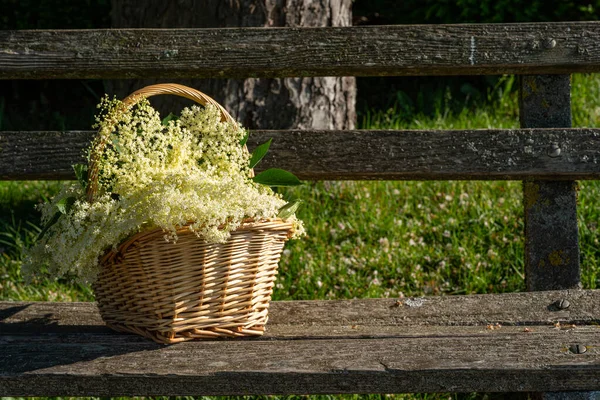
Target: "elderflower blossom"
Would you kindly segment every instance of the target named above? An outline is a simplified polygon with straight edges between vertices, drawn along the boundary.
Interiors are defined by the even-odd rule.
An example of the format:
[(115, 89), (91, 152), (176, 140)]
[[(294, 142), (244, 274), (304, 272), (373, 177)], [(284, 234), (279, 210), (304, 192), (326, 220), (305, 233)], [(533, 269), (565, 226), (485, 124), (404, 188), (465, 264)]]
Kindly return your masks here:
[[(52, 201), (41, 206), (43, 223), (48, 223), (57, 212), (58, 206), (67, 199), (73, 199), (68, 211), (57, 220), (30, 251), (23, 265), (24, 276), (31, 278), (45, 269), (53, 276), (76, 275), (80, 282), (93, 282), (99, 271), (99, 258), (130, 236), (145, 229), (162, 228), (167, 241), (177, 241), (176, 229), (186, 226), (209, 243), (223, 242), (247, 219), (257, 220), (275, 218), (286, 202), (269, 188), (251, 181), (250, 155), (244, 146), (240, 145), (245, 133), (237, 124), (221, 121), (220, 111), (214, 106), (185, 108), (179, 119), (163, 125), (158, 114), (144, 98), (133, 109), (127, 110), (120, 101), (105, 98), (101, 104), (105, 116), (97, 118), (99, 130), (97, 137), (106, 141), (105, 147), (89, 156), (98, 159), (98, 192), (91, 203), (86, 200), (85, 188), (76, 184), (67, 185)], [(304, 234), (302, 223), (293, 215), (286, 220), (294, 222), (293, 238)]]

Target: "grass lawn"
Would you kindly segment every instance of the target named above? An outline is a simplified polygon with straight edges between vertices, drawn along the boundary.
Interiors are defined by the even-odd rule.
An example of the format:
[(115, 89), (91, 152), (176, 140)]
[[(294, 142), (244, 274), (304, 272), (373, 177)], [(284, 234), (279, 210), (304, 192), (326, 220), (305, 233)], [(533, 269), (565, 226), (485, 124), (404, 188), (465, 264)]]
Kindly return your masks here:
[[(328, 182), (311, 182), (301, 187), (288, 190), (284, 194), (306, 201), (299, 213), (307, 226), (308, 237), (302, 240), (289, 242), (282, 257), (279, 279), (274, 294), (274, 299), (332, 299), (511, 292), (524, 290), (523, 267), (523, 214), (520, 182), (485, 182), (477, 181), (387, 182), (334, 181)], [(93, 300), (91, 289), (61, 281), (41, 281), (29, 286), (23, 283), (19, 270), (23, 249), (33, 241), (38, 231), (39, 218), (32, 206), (52, 195), (60, 183), (44, 182), (0, 182), (0, 300), (51, 300), (56, 301)], [(446, 113), (443, 106), (432, 118), (416, 114), (409, 120), (398, 118), (394, 108), (367, 113), (361, 117), (360, 127), (378, 129), (433, 129), (518, 128), (517, 94), (509, 90), (514, 80), (507, 77), (491, 96), (489, 105), (475, 109), (465, 109), (457, 114)], [(600, 184), (595, 181), (580, 182), (578, 217), (580, 231), (583, 286), (590, 289), (600, 287), (599, 240), (598, 224), (600, 217), (597, 200), (600, 194)], [(573, 81), (573, 114), (575, 127), (600, 127), (600, 78), (593, 75), (575, 75)], [(393, 399), (483, 399), (485, 394), (437, 395), (394, 395)], [(376, 399), (389, 397), (373, 395), (360, 398)], [(314, 399), (329, 399), (333, 396), (313, 396)], [(343, 396), (345, 400), (359, 396)]]

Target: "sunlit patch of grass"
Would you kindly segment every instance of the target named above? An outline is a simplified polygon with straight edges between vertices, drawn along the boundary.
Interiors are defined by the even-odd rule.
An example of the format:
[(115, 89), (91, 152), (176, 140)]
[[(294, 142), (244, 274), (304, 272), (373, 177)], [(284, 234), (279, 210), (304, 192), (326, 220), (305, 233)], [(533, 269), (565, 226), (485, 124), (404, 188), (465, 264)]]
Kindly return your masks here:
[(276, 296), (283, 299), (378, 297), (499, 292), (523, 290), (523, 264), (522, 213), (520, 195), (520, 183), (516, 182), (334, 182), (312, 183), (302, 188), (294, 189), (293, 196), (305, 199), (306, 204), (300, 215), (307, 225), (308, 238), (290, 243), (283, 254)]

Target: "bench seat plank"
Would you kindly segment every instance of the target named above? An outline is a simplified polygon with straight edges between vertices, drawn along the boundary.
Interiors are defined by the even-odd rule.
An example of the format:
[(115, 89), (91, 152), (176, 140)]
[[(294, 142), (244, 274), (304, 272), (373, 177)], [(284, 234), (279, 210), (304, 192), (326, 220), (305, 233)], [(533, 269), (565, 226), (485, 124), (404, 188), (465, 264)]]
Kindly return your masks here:
[[(513, 129), (422, 131), (379, 130), (329, 131), (307, 130), (252, 131), (248, 144), (251, 149), (273, 137), (270, 151), (257, 167), (258, 171), (273, 167), (286, 169), (307, 180), (345, 180), (370, 179), (389, 180), (404, 179), (408, 180), (455, 179), (497, 180), (546, 179), (568, 180), (573, 179), (600, 179), (600, 129), (570, 129)], [(21, 132), (0, 132), (0, 180), (67, 179), (75, 179), (71, 165), (84, 162), (83, 153), (95, 134), (91, 131), (73, 131), (61, 132), (43, 131)]]
[[(266, 336), (250, 339), (188, 342), (169, 346), (159, 345), (137, 336), (116, 333), (103, 326), (94, 303), (44, 303), (0, 302), (0, 396), (42, 396), (193, 395), (323, 393), (384, 393), (466, 391), (539, 391), (600, 390), (600, 291), (565, 291), (397, 299), (273, 302)], [(556, 300), (568, 300), (569, 308), (559, 309)]]

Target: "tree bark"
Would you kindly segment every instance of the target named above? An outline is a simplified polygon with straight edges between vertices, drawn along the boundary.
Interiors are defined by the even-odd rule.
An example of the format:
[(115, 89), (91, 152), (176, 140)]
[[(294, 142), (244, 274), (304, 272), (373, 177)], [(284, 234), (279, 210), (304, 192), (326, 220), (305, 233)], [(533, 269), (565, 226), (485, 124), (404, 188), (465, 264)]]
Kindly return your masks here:
[[(354, 129), (356, 117), (355, 110), (356, 89), (354, 77), (311, 77), (307, 78), (264, 79), (218, 79), (186, 80), (178, 82), (201, 90), (222, 104), (247, 129)], [(112, 0), (112, 23), (114, 28), (205, 28), (228, 27), (296, 27), (351, 26), (351, 0), (188, 0), (139, 2), (131, 0)], [(144, 85), (160, 82), (156, 80), (107, 81), (107, 92), (123, 97)], [(161, 113), (178, 112), (186, 103), (169, 96), (152, 102)]]

